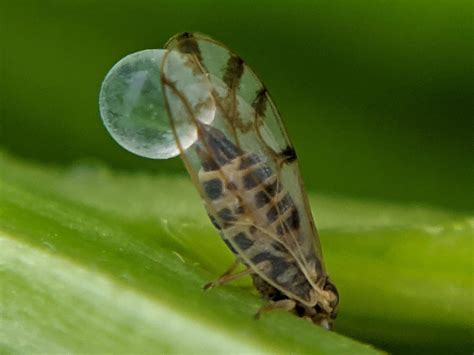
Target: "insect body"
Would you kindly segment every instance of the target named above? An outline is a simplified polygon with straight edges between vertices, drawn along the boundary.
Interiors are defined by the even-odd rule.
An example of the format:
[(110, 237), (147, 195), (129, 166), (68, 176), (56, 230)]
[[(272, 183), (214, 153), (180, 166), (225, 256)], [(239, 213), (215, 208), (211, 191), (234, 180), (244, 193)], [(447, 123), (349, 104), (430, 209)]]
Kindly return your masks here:
[[(271, 303), (262, 308), (261, 312), (277, 308), (284, 308), (329, 328), (337, 313), (338, 293), (325, 271), (318, 238), (300, 176), (295, 152), (289, 140), (279, 115), (262, 83), (245, 63), (236, 55), (221, 44), (206, 36), (199, 34), (182, 33), (172, 38), (166, 46), (168, 53), (162, 64), (161, 77), (166, 106), (175, 138), (185, 165), (200, 193), (212, 222), (219, 231), (223, 240), (236, 256), (237, 261), (247, 266), (246, 272), (238, 274), (226, 273), (216, 284), (223, 283), (244, 274), (250, 274), (257, 289)], [(182, 124), (194, 127), (195, 143), (186, 148), (182, 143)], [(199, 86), (199, 90), (203, 90), (203, 80), (210, 95), (200, 95), (198, 100), (192, 95), (194, 86)], [(176, 58), (180, 58), (188, 72), (176, 72)], [(202, 111), (215, 113), (212, 119), (203, 120), (200, 115)]]

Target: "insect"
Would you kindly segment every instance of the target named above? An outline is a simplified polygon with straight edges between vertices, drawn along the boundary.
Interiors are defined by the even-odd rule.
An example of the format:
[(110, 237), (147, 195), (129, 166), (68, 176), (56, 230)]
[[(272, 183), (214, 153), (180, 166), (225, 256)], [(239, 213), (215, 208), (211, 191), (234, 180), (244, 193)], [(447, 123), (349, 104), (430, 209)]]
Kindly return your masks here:
[[(210, 219), (236, 258), (234, 265), (217, 280), (204, 286), (209, 288), (229, 282), (245, 275), (250, 275), (256, 288), (269, 303), (260, 308), (257, 315), (276, 309), (285, 309), (330, 329), (336, 316), (339, 297), (325, 270), (319, 240), (299, 171), (297, 157), (278, 112), (262, 82), (243, 60), (224, 45), (205, 35), (197, 33), (181, 33), (171, 38), (165, 46), (167, 52), (161, 64), (161, 81), (167, 113), (183, 161), (202, 198)], [(176, 57), (180, 59), (187, 69), (187, 73), (176, 72)], [(190, 147), (182, 138), (184, 133), (194, 135), (195, 141)], [(204, 81), (208, 95), (193, 96), (194, 85), (202, 92)], [(204, 112), (214, 112), (211, 120), (202, 118)], [(244, 271), (234, 272), (239, 264), (246, 266)], [(185, 133), (182, 126), (188, 127)]]

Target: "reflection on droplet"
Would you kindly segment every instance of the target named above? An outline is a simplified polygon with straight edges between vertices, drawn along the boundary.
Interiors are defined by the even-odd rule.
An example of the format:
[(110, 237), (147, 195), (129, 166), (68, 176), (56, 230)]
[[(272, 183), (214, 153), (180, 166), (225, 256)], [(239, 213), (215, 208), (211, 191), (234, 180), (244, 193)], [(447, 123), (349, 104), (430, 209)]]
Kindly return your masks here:
[[(114, 139), (123, 147), (131, 152), (141, 156), (157, 159), (167, 159), (180, 154), (165, 105), (161, 80), (161, 64), (165, 55), (166, 50), (144, 50), (127, 56), (114, 65), (105, 78), (102, 85), (99, 103), (101, 115), (105, 126)], [(204, 75), (190, 75), (190, 69), (185, 65), (187, 58), (179, 53), (171, 53), (167, 57), (167, 61), (173, 63), (173, 73), (177, 79), (183, 79), (179, 85), (180, 94), (190, 102), (195, 111), (196, 118), (202, 122), (208, 123), (212, 122), (215, 112), (214, 104)], [(181, 146), (185, 149), (192, 145), (197, 138), (196, 129), (189, 121), (187, 112), (173, 112), (173, 123), (179, 138)]]

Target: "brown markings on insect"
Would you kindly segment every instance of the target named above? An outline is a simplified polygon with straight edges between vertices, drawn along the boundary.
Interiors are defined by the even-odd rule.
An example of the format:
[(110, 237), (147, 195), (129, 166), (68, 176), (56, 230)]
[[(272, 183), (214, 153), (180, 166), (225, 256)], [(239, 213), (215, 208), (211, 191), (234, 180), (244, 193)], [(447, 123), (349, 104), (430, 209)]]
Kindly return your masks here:
[(239, 57), (234, 55), (230, 55), (225, 68), (224, 74), (222, 79), (228, 88), (228, 93), (226, 101), (228, 101), (226, 106), (227, 108), (227, 113), (229, 120), (229, 124), (235, 141), (238, 146), (239, 144), (239, 137), (237, 133), (237, 126), (242, 122), (239, 118), (239, 113), (237, 109), (237, 91), (239, 87), (241, 78), (244, 70), (244, 64), (243, 60)]
[[(216, 129), (209, 127), (203, 130), (205, 136), (202, 140), (210, 151), (200, 147), (197, 151), (203, 167), (198, 175), (206, 196), (204, 196), (205, 205), (212, 222), (220, 232), (222, 238), (231, 251), (239, 258), (240, 253), (245, 253), (248, 259), (271, 280), (275, 280), (282, 288), (302, 299), (309, 300), (313, 287), (289, 250), (298, 248), (296, 244), (300, 243), (300, 214), (291, 197), (272, 170), (255, 154), (247, 153), (235, 145)], [(294, 313), (311, 319), (322, 324), (328, 324), (327, 319), (334, 319), (336, 311), (332, 313), (318, 304), (311, 306), (295, 301)], [(290, 299), (285, 293), (269, 283), (257, 273), (252, 273), (252, 278), (255, 286), (265, 299), (274, 302)], [(328, 295), (329, 305), (334, 310), (338, 301), (337, 291), (323, 273), (315, 280)], [(278, 237), (278, 240), (270, 240), (263, 229)], [(323, 269), (316, 258), (314, 268)], [(291, 162), (292, 152), (284, 154)], [(224, 181), (221, 176), (225, 176), (232, 181)]]
[(220, 98), (216, 91), (214, 94), (216, 100), (220, 102), (221, 107), (226, 115), (236, 143), (239, 147), (239, 133), (245, 133), (251, 131), (252, 129), (256, 129), (256, 124), (262, 124), (256, 120), (252, 121), (244, 122), (242, 118), (239, 115), (237, 104), (239, 95), (240, 83), (246, 67), (242, 58), (233, 53), (232, 52), (226, 64), (222, 78), (223, 82), (227, 85), (228, 92), (226, 98)]
[[(269, 98), (267, 89), (263, 86), (257, 91), (254, 99), (251, 104), (251, 105), (254, 110), (254, 116), (253, 127), (255, 130), (258, 139), (265, 150), (268, 156), (272, 157), (273, 160), (279, 164), (281, 160), (278, 156), (279, 154), (266, 144), (261, 134), (260, 129), (264, 126), (265, 113), (268, 107)], [(280, 171), (277, 171), (278, 176)], [(277, 169), (281, 169), (278, 166)]]
[[(253, 122), (245, 123), (238, 117), (237, 98), (241, 77), (247, 68), (239, 57), (229, 51), (230, 55), (222, 79), (228, 90), (226, 97), (219, 97), (215, 88), (210, 89), (226, 130), (232, 133), (233, 143), (221, 130), (202, 124), (194, 117), (192, 118), (198, 132), (198, 140), (193, 148), (199, 158), (201, 167), (196, 176), (186, 153), (179, 144), (186, 167), (199, 187), (212, 222), (231, 251), (253, 271), (252, 277), (255, 285), (265, 298), (273, 302), (286, 301), (295, 302), (293, 307), (285, 307), (301, 317), (310, 318), (313, 322), (327, 326), (327, 320), (335, 317), (338, 300), (337, 291), (326, 275), (321, 260), (309, 249), (302, 250), (304, 241), (315, 235), (304, 236), (301, 232), (302, 218), (306, 226), (313, 226), (313, 222), (304, 205), (301, 212), (280, 180), (282, 166), (297, 160), (275, 107), (262, 83), (251, 105), (255, 113)], [(192, 54), (193, 67), (198, 68), (200, 74), (212, 74), (207, 71), (197, 39), (193, 34), (183, 34), (176, 39), (178, 49), (183, 53)], [(285, 149), (278, 151), (270, 147), (263, 138), (260, 129), (265, 123), (266, 113), (270, 106), (278, 131), (271, 133), (288, 142)], [(257, 155), (244, 150), (239, 143), (239, 133), (254, 132), (255, 143), (260, 147), (259, 151), (266, 160), (274, 163), (273, 169)], [(203, 41), (223, 47), (219, 43), (205, 37), (198, 37)], [(170, 86), (168, 82), (161, 81)]]
[[(199, 75), (205, 74), (207, 70), (204, 65), (203, 60), (202, 54), (198, 43), (193, 34), (188, 32), (184, 32), (174, 37), (170, 42), (176, 43), (176, 47), (179, 52), (185, 55), (184, 58), (186, 65), (191, 69), (193, 73)], [(173, 46), (168, 43), (164, 46)]]
[(282, 163), (291, 163), (297, 160), (297, 157), (296, 152), (293, 147), (287, 146), (284, 150), (279, 153), (278, 152), (279, 159), (280, 159)]
[(262, 87), (257, 93), (256, 97), (252, 103), (252, 107), (254, 108), (256, 117), (263, 117), (267, 107), (267, 91), (265, 87)]
[(257, 130), (264, 124), (264, 120), (263, 120), (266, 108), (267, 96), (267, 92), (264, 86), (261, 89), (257, 90), (255, 99), (250, 103), (251, 106), (254, 110), (254, 115), (253, 119), (246, 123), (240, 120), (236, 123), (239, 128), (240, 132), (245, 133), (250, 132), (253, 128), (253, 130)]
[(193, 108), (195, 112), (199, 113), (202, 112), (207, 109), (208, 110), (212, 110), (214, 104), (213, 100), (210, 96), (205, 100), (201, 101), (195, 104)]
[(232, 91), (234, 91), (238, 88), (244, 69), (244, 62), (239, 56), (231, 55), (228, 60), (223, 77), (223, 80)]
[(200, 62), (202, 62), (202, 55), (199, 46), (192, 33), (186, 32), (184, 32), (176, 37), (177, 45), (178, 50), (182, 53), (195, 55)]
[[(228, 245), (235, 245), (240, 249), (245, 252), (252, 263), (266, 270), (269, 278), (277, 280), (282, 286), (291, 290), (301, 298), (307, 298), (307, 291), (311, 286), (284, 245), (293, 245), (299, 241), (293, 237), (298, 236), (299, 222), (299, 213), (290, 196), (278, 182), (277, 177), (269, 166), (265, 165), (256, 155), (245, 153), (226, 138), (221, 136), (216, 129), (210, 128), (205, 139), (213, 151), (205, 153), (204, 149), (197, 149), (203, 167), (212, 167), (212, 169), (204, 168), (199, 172), (199, 179), (205, 193), (205, 206), (215, 226), (222, 231), (221, 235)], [(221, 176), (232, 177), (230, 184), (237, 189), (228, 189)], [(274, 236), (278, 236), (279, 240), (273, 241), (261, 229), (268, 231)]]

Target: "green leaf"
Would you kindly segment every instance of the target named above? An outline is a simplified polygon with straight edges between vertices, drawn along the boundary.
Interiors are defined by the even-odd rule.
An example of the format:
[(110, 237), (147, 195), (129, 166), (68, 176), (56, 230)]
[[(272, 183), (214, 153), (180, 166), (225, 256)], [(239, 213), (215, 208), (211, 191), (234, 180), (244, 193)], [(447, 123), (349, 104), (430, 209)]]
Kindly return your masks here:
[(328, 269), (341, 294), (341, 308), (334, 332), (329, 332), (285, 312), (274, 312), (257, 321), (252, 316), (262, 303), (248, 280), (203, 292), (201, 286), (218, 275), (232, 263), (232, 256), (208, 221), (197, 194), (187, 178), (113, 172), (97, 164), (83, 163), (67, 169), (47, 168), (18, 161), (6, 155), (0, 155), (0, 271), (1, 303), (0, 350), (7, 353), (164, 353), (278, 353), (361, 354), (378, 353), (374, 348), (349, 338), (353, 337), (391, 351), (443, 350), (452, 349), (471, 351), (472, 311), (472, 255), (473, 219), (458, 214), (411, 206), (401, 206), (331, 197), (312, 197)]

